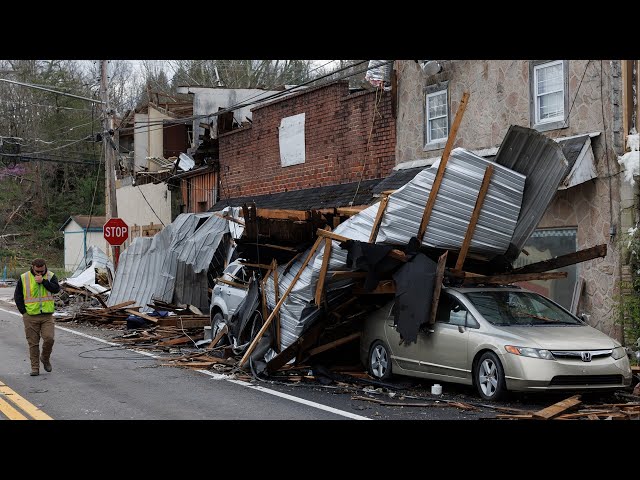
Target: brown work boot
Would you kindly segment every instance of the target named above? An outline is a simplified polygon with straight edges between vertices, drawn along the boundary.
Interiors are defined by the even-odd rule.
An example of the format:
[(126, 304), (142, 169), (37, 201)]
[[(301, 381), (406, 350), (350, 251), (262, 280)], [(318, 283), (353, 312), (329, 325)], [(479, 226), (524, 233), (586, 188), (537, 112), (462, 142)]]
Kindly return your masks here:
[(30, 374), (30, 376), (38, 376), (39, 374), (39, 370), (32, 370)]
[(41, 355), (40, 359), (44, 367), (45, 371), (50, 372), (52, 371), (52, 366), (49, 360), (45, 360)]

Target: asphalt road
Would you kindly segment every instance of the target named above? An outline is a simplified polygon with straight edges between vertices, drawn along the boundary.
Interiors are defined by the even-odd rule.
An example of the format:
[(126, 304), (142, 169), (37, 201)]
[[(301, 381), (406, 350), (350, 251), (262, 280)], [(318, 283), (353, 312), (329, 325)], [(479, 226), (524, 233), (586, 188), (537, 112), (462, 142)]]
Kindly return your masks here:
[[(316, 380), (293, 383), (276, 378), (244, 380), (203, 370), (192, 370), (162, 365), (168, 359), (165, 353), (154, 351), (136, 351), (112, 342), (124, 331), (97, 327), (88, 324), (60, 323), (56, 324), (56, 340), (52, 357), (53, 371), (31, 378), (27, 347), (21, 318), (11, 301), (13, 289), (0, 288), (0, 383), (0, 390), (8, 400), (7, 391), (21, 397), (36, 410), (56, 420), (364, 420), (471, 420), (494, 419), (499, 412), (496, 407), (535, 411), (570, 396), (565, 393), (543, 394), (512, 394), (504, 401), (488, 404), (482, 402), (471, 387), (443, 383), (443, 394), (436, 396), (430, 393), (432, 382), (405, 377), (394, 377), (386, 387), (324, 376), (321, 370), (301, 373), (312, 373)], [(591, 394), (583, 397), (584, 402), (619, 402), (612, 394)], [(0, 419), (8, 418), (0, 401)], [(412, 403), (417, 405), (407, 407), (393, 404)], [(462, 407), (451, 402), (461, 402), (472, 409)]]

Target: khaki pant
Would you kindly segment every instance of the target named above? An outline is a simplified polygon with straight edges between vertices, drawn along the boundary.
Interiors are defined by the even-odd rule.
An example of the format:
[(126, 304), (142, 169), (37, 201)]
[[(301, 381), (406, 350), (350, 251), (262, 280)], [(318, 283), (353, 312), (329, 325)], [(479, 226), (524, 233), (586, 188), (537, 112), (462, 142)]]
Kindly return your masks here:
[(42, 348), (42, 357), (45, 363), (49, 361), (54, 341), (54, 323), (53, 314), (48, 314), (30, 315), (26, 313), (23, 316), (26, 337), (29, 348), (31, 367), (33, 371), (39, 371), (40, 353), (39, 345), (41, 337), (43, 341)]

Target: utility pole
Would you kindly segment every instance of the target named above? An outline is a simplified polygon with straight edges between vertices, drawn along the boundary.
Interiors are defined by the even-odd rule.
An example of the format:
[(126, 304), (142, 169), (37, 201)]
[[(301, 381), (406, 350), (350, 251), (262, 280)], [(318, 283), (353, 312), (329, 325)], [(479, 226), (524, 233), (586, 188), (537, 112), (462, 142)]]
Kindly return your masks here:
[[(114, 144), (111, 134), (114, 130), (114, 113), (110, 106), (108, 94), (107, 60), (101, 60), (101, 99), (103, 103), (103, 139), (105, 159), (105, 194), (106, 198), (105, 205), (107, 221), (112, 218), (118, 218), (115, 182), (115, 167), (116, 163), (115, 159), (116, 155)], [(112, 252), (115, 266), (117, 267), (117, 259), (119, 255), (119, 246), (112, 246)]]

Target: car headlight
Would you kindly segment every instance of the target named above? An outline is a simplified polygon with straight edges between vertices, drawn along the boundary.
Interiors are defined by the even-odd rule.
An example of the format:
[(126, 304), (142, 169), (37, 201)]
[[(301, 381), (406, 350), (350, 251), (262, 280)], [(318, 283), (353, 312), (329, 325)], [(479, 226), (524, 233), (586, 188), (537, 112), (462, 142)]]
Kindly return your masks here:
[(507, 352), (517, 355), (535, 358), (538, 358), (550, 360), (554, 360), (554, 358), (550, 351), (544, 349), (540, 349), (524, 347), (520, 347), (516, 346), (506, 345), (505, 348)]
[(617, 360), (622, 358), (626, 356), (627, 355), (625, 347), (620, 346), (615, 348), (614, 348), (611, 355), (612, 355), (613, 359)]

